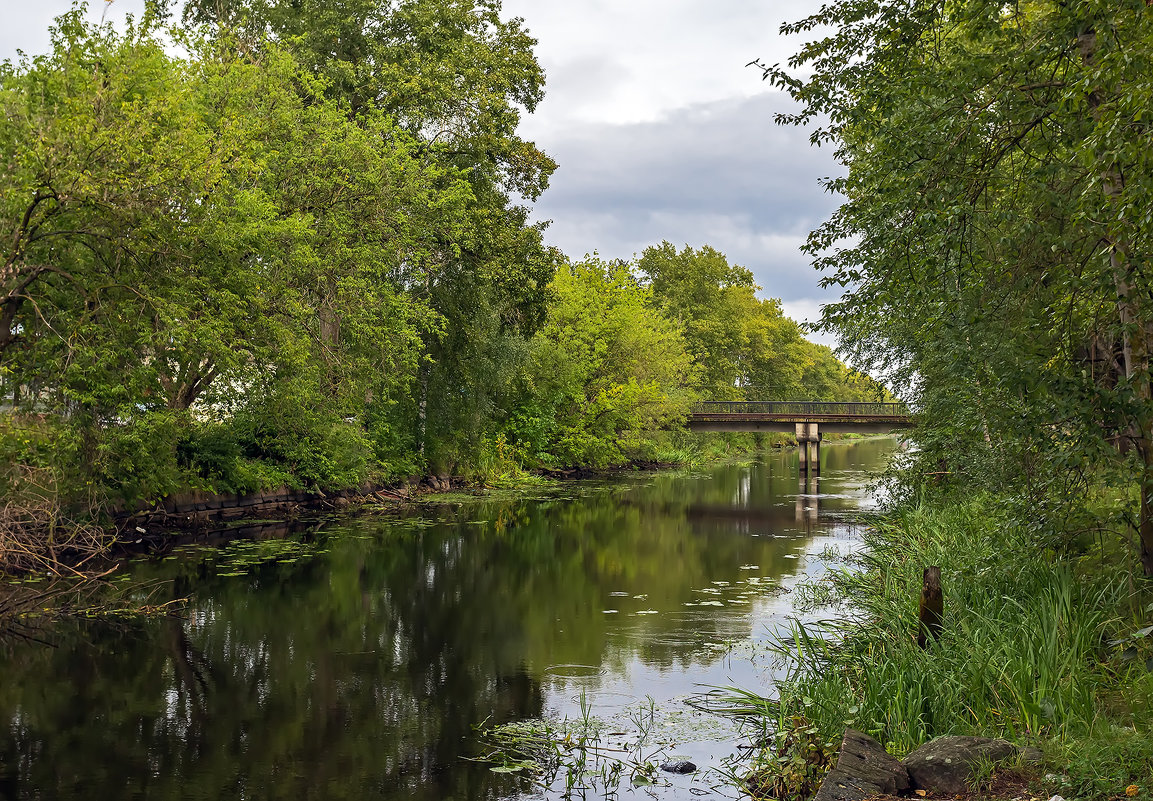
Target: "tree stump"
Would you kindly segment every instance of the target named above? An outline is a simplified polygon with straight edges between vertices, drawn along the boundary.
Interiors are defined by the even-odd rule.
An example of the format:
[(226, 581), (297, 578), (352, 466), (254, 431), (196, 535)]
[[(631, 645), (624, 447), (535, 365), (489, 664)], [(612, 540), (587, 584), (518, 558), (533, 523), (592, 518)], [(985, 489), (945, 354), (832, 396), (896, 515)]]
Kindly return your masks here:
[(943, 624), (943, 597), (941, 583), (941, 570), (939, 566), (929, 566), (924, 569), (923, 582), (919, 603), (919, 618), (918, 645), (923, 649), (927, 647), (928, 638), (939, 639)]

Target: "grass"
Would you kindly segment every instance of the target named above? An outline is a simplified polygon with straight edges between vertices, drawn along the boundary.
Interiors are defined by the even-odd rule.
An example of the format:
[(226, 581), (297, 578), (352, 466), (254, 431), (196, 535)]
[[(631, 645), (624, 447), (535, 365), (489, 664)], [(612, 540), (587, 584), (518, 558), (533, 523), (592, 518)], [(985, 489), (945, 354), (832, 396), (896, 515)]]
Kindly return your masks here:
[(615, 797), (621, 787), (641, 788), (668, 782), (658, 776), (657, 767), (663, 748), (651, 742), (654, 727), (655, 705), (652, 699), (630, 711), (629, 742), (609, 745), (605, 722), (593, 716), (591, 708), (583, 691), (580, 696), (581, 716), (574, 720), (552, 721), (545, 719), (520, 721), (494, 726), (482, 725), (477, 732), (489, 751), (476, 760), (490, 763), (492, 772), (524, 774), (541, 791), (559, 793), (561, 798), (586, 797), (590, 792), (605, 797)]
[[(873, 735), (898, 757), (940, 734), (972, 734), (1004, 737), (1017, 743), (1040, 745), (1063, 785), (1058, 790), (1067, 798), (1124, 797), (1127, 786), (1136, 785), (1138, 799), (1153, 799), (1153, 633), (1145, 629), (1153, 620), (1147, 585), (1131, 573), (1130, 559), (1110, 558), (1102, 545), (1076, 555), (1043, 547), (1032, 530), (1009, 519), (1002, 506), (983, 496), (942, 503), (910, 506), (878, 519), (865, 536), (868, 548), (849, 566), (832, 574), (812, 597), (843, 604), (850, 613), (816, 624), (793, 622), (777, 641), (777, 656), (788, 670), (773, 699), (737, 692), (728, 699), (731, 708), (758, 715), (768, 735), (787, 730), (794, 719), (807, 719), (820, 740), (837, 740), (848, 725)], [(945, 603), (944, 630), (924, 651), (916, 645), (917, 606), (924, 566), (941, 566)]]

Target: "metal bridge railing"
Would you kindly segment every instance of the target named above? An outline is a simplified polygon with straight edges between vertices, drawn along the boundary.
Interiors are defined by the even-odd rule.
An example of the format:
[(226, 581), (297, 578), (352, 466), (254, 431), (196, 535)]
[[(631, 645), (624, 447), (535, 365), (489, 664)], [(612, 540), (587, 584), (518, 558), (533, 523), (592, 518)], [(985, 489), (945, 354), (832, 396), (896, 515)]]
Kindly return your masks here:
[(698, 404), (693, 410), (693, 414), (758, 415), (833, 416), (888, 417), (908, 417), (909, 411), (902, 403), (842, 402), (778, 401), (708, 401)]

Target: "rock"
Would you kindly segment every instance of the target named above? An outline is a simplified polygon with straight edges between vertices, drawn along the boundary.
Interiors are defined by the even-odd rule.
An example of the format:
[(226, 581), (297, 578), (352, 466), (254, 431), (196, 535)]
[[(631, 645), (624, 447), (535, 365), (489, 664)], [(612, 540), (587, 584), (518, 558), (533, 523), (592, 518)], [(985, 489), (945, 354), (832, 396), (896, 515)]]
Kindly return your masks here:
[(1041, 765), (1044, 761), (1044, 757), (1042, 752), (1037, 748), (1028, 745), (1027, 747), (1021, 748), (1019, 752), (1021, 760), (1024, 764), (1031, 765)]
[(697, 770), (697, 766), (692, 761), (683, 760), (681, 761), (669, 762), (663, 763), (660, 767), (661, 770), (669, 773), (686, 774), (692, 773)]
[(880, 793), (894, 794), (909, 789), (910, 783), (907, 771), (899, 761), (887, 753), (881, 744), (871, 737), (852, 729), (846, 729), (837, 764), (825, 777), (813, 801), (858, 801)]
[(962, 793), (969, 789), (969, 781), (980, 763), (996, 763), (1017, 757), (1019, 748), (1008, 741), (981, 737), (953, 735), (936, 738), (907, 755), (903, 762), (914, 788), (933, 792)]

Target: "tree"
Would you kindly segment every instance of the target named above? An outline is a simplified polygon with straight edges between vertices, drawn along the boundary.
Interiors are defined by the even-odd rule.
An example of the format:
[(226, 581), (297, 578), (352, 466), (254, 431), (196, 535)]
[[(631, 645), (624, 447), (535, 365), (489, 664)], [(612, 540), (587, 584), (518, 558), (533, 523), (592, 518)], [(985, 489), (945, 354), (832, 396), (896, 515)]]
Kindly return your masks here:
[(644, 250), (637, 266), (652, 288), (654, 299), (667, 315), (681, 322), (687, 341), (696, 361), (702, 366), (702, 389), (717, 400), (737, 397), (740, 385), (749, 379), (741, 364), (748, 349), (747, 326), (751, 323), (759, 305), (754, 293), (758, 288), (748, 268), (730, 265), (723, 254), (706, 245), (698, 251), (687, 246), (679, 253), (670, 242)]
[(531, 200), (539, 196), (556, 164), (516, 134), (522, 108), (531, 113), (543, 97), (544, 75), (531, 49), (537, 42), (525, 31), (522, 19), (502, 20), (500, 0), (213, 0), (188, 0), (182, 13), (186, 24), (213, 24), (241, 37), (241, 45), (257, 51), (269, 41), (287, 44), (303, 66), (327, 78), (328, 93), (349, 102), (353, 116), (370, 107), (383, 110), (445, 157), (459, 159), (461, 165), (484, 166), (485, 179)]
[(792, 399), (839, 401), (875, 399), (881, 387), (863, 376), (847, 371), (830, 350), (806, 341), (798, 324), (784, 315), (779, 300), (756, 298), (757, 286), (749, 269), (729, 263), (725, 255), (706, 245), (698, 250), (687, 246), (679, 252), (668, 242), (645, 249), (636, 266), (648, 281), (655, 301), (665, 314), (680, 322), (687, 345), (701, 369), (700, 390), (709, 399), (779, 400)]
[[(802, 108), (782, 122), (824, 120), (811, 135), (815, 143), (833, 141), (849, 175), (829, 182), (847, 201), (832, 219), (812, 234), (808, 246), (829, 283), (850, 289), (842, 302), (828, 307), (824, 324), (839, 332), (858, 364), (886, 374), (922, 410), (924, 454), (1002, 481), (1022, 475), (1034, 498), (1051, 497), (1101, 461), (1134, 471), (1142, 498), (1136, 524), (1143, 570), (1153, 576), (1153, 404), (1150, 400), (1149, 346), (1153, 339), (1153, 283), (1146, 278), (1153, 234), (1148, 210), (1153, 181), (1145, 113), (1153, 94), (1151, 9), (1145, 2), (1031, 2), (1008, 6), (964, 0), (954, 3), (839, 0), (783, 31), (806, 32), (828, 24), (833, 32), (804, 46), (786, 67), (768, 67), (764, 76), (789, 92)], [(795, 78), (788, 69), (811, 68), (811, 77)]]
[(690, 388), (697, 370), (676, 325), (654, 306), (650, 290), (640, 284), (626, 263), (607, 263), (594, 258), (558, 270), (553, 287), (557, 297), (544, 327), (532, 341), (532, 358), (524, 378), (524, 396), (508, 426), (514, 445), (530, 457), (567, 465), (615, 465), (638, 453), (644, 436), (683, 418), (696, 395)]
[(530, 224), (524, 202), (538, 199), (556, 165), (551, 158), (516, 133), (522, 111), (532, 112), (543, 96), (544, 75), (531, 50), (535, 43), (519, 19), (502, 20), (498, 0), (190, 0), (183, 9), (186, 23), (212, 25), (239, 48), (256, 52), (278, 42), (325, 82), (327, 95), (346, 103), (350, 117), (358, 120), (369, 111), (386, 114), (420, 143), (420, 159), (463, 173), (473, 189), (466, 224), (424, 254), (406, 291), (414, 298), (436, 310), (444, 322), (438, 334), (426, 333), (419, 377), (413, 386), (395, 396), (390, 425), (411, 428), (416, 448), (439, 469), (466, 458), (494, 427), (525, 340), (543, 323), (550, 298), (547, 288), (561, 256), (542, 242), (542, 225)]
[(5, 66), (0, 77), (0, 157), (10, 185), (0, 204), (11, 245), (5, 256), (0, 354), (5, 390), (17, 408), (50, 415), (79, 431), (81, 453), (59, 456), (96, 482), (132, 496), (169, 492), (181, 484), (175, 459), (182, 433), (206, 421), (230, 421), (245, 409), (269, 411), (248, 438), (257, 453), (282, 458), (304, 481), (324, 483), (326, 469), (301, 466), (364, 436), (340, 422), (363, 412), (365, 404), (412, 382), (424, 338), (439, 325), (433, 309), (404, 291), (443, 241), (459, 237), (473, 189), (456, 168), (421, 158), (421, 144), (383, 112), (367, 109), (356, 120), (281, 48), (266, 47), (257, 59), (189, 39), (190, 59), (171, 57), (157, 40), (156, 17), (148, 15), (121, 37), (109, 27), (88, 27), (79, 8), (59, 19), (51, 55)]

